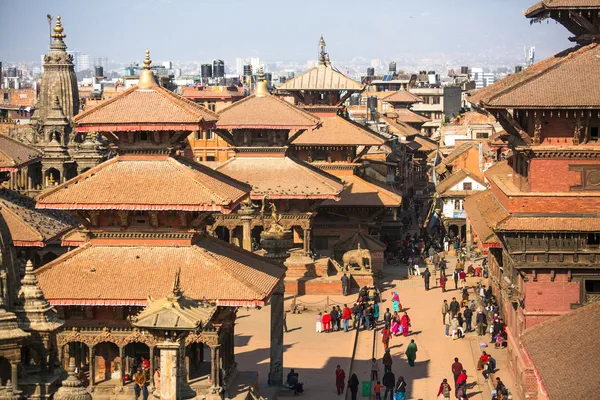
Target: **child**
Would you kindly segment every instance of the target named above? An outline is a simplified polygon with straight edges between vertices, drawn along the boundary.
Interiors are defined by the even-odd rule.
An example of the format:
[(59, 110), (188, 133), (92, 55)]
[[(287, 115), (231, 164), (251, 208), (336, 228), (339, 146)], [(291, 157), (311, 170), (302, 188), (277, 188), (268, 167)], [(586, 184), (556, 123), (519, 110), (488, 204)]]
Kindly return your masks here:
[(316, 320), (316, 332), (321, 334), (323, 326), (322, 325), (322, 314), (320, 311), (319, 313)]
[(377, 400), (381, 400), (381, 384), (378, 380), (374, 388), (375, 394), (375, 399)]

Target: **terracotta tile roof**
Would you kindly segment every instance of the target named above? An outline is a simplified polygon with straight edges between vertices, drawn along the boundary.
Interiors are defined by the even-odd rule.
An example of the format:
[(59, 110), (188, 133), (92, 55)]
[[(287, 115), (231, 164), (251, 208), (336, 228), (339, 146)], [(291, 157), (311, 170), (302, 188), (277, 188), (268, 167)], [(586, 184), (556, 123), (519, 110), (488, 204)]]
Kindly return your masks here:
[(81, 209), (162, 210), (211, 211), (229, 213), (234, 206), (248, 194), (249, 187), (207, 167), (181, 157), (133, 156), (115, 157), (56, 187), (47, 190), (38, 196), (37, 208), (43, 208), (72, 210)]
[(219, 172), (239, 181), (247, 183), (251, 188), (251, 198), (262, 198), (266, 195), (270, 198), (294, 199), (301, 198), (324, 199), (338, 199), (344, 185), (335, 177), (307, 163), (291, 157), (236, 157), (227, 161), (216, 168)]
[(421, 146), (418, 150), (421, 151), (429, 152), (434, 151), (438, 149), (438, 143), (430, 139), (425, 137), (418, 134), (413, 137), (413, 141), (417, 143)]
[(571, 10), (580, 8), (584, 9), (595, 8), (600, 8), (600, 2), (597, 0), (543, 0), (530, 7), (527, 11), (524, 12), (525, 16), (530, 17), (534, 17), (538, 12), (546, 10), (561, 9), (569, 9)]
[(340, 72), (336, 70), (329, 65), (319, 65), (287, 81), (276, 89), (279, 91), (314, 90), (344, 90), (361, 91), (364, 87), (362, 84), (347, 77)]
[(308, 145), (333, 145), (342, 146), (346, 145), (353, 146), (375, 146), (382, 145), (386, 142), (385, 138), (357, 123), (336, 115), (336, 116), (323, 118), (320, 126), (316, 129), (305, 131), (300, 133), (291, 139), (291, 144), (299, 146)]
[(234, 128), (277, 129), (307, 129), (315, 127), (319, 122), (319, 118), (275, 96), (267, 95), (260, 97), (253, 95), (235, 103), (219, 112), (219, 120), (217, 123), (217, 128), (228, 129)]
[(365, 234), (359, 231), (350, 237), (344, 240), (339, 241), (334, 245), (334, 249), (339, 250), (346, 250), (357, 249), (359, 243), (361, 248), (362, 249), (367, 249), (372, 252), (375, 251), (383, 251), (386, 249), (386, 245), (382, 242), (377, 239), (373, 236)]
[(77, 227), (64, 234), (61, 238), (61, 246), (66, 247), (77, 247), (85, 244), (88, 240), (87, 234), (83, 230)]
[(457, 147), (446, 157), (445, 162), (447, 164), (452, 164), (452, 162), (465, 153), (473, 147), (477, 147), (479, 145), (475, 142), (468, 141), (468, 142), (463, 143)]
[(391, 103), (410, 103), (410, 104), (418, 102), (423, 102), (422, 98), (409, 92), (404, 90), (399, 91), (395, 92), (384, 98), (381, 100)]
[(386, 113), (387, 117), (393, 118), (400, 122), (409, 123), (415, 123), (413, 124), (423, 123), (431, 121), (431, 119), (418, 114), (408, 109), (395, 109), (394, 111)]
[(511, 218), (498, 225), (496, 231), (533, 231), (556, 232), (596, 232), (600, 231), (600, 217), (596, 216), (582, 217), (565, 217), (523, 216), (513, 215)]
[(344, 182), (344, 189), (341, 194), (341, 199), (336, 202), (328, 200), (322, 203), (322, 206), (333, 207), (400, 207), (402, 200), (402, 196), (394, 192), (392, 187), (373, 182), (369, 182), (355, 175), (341, 177)]
[(597, 355), (598, 337), (600, 330), (600, 301), (538, 324), (524, 331), (521, 336), (521, 340), (539, 375), (550, 399), (596, 399), (600, 390), (600, 381), (596, 372), (600, 370), (600, 359)]
[(16, 192), (5, 189), (0, 189), (0, 213), (5, 221), (11, 236), (11, 240), (15, 246), (31, 246), (42, 247), (49, 242), (73, 228), (77, 223), (73, 217), (58, 211), (46, 210), (36, 210), (34, 200), (26, 196), (21, 195)]
[(186, 99), (225, 99), (232, 100), (239, 99), (244, 97), (243, 93), (236, 90), (229, 90), (229, 88), (222, 88), (222, 90), (217, 90), (205, 88), (193, 87), (182, 87), (182, 97)]
[(381, 115), (380, 120), (386, 123), (388, 126), (389, 133), (399, 136), (406, 136), (417, 135), (420, 131), (411, 126), (406, 123), (390, 118)]
[(42, 154), (39, 150), (35, 148), (20, 142), (3, 134), (0, 134), (0, 171), (6, 171), (15, 170), (24, 165), (33, 161), (40, 159)]
[(463, 168), (462, 168), (454, 172), (448, 177), (438, 184), (436, 188), (436, 192), (441, 195), (445, 194), (449, 194), (454, 192), (450, 189), (468, 177), (472, 179), (483, 186), (486, 186), (486, 183), (482, 179)]
[(514, 171), (510, 165), (509, 165), (507, 160), (503, 160), (494, 164), (489, 168), (485, 171), (485, 175), (487, 179), (488, 178), (494, 175), (503, 175), (512, 174)]
[[(471, 103), (490, 108), (569, 108), (600, 107), (600, 46), (596, 43), (583, 47), (574, 47), (538, 63), (519, 73), (507, 77), (496, 83), (478, 91), (468, 99)], [(587, 79), (574, 79), (579, 76), (585, 76)]]
[(215, 113), (162, 87), (155, 85), (149, 88), (142, 89), (135, 86), (106, 101), (100, 105), (75, 116), (76, 130), (80, 130), (84, 127), (93, 127), (98, 131), (108, 130), (112, 131), (133, 129), (162, 130), (160, 129), (172, 130), (174, 125), (187, 126), (191, 129), (203, 122), (215, 122), (218, 117)]
[(40, 287), (51, 304), (145, 305), (148, 295), (155, 299), (164, 298), (172, 290), (172, 282), (177, 270), (181, 269), (181, 286), (186, 296), (195, 299), (218, 300), (221, 305), (262, 305), (283, 276), (284, 269), (261, 257), (216, 239), (201, 236), (191, 246), (113, 245), (103, 245), (88, 243), (58, 258), (36, 271)]
[(496, 200), (490, 190), (486, 190), (467, 197), (464, 201), (464, 208), (475, 232), (483, 244), (499, 244), (500, 242), (493, 230), (499, 223), (510, 217), (510, 215)]

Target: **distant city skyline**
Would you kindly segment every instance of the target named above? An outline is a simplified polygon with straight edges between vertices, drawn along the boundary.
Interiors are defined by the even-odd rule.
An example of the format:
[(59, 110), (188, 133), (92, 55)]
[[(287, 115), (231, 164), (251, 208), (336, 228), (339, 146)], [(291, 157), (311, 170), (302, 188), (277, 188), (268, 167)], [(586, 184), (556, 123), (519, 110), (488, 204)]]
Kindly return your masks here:
[(270, 0), (260, 0), (250, 3), (239, 0), (225, 1), (215, 8), (214, 2), (185, 0), (133, 0), (126, 2), (106, 0), (92, 8), (89, 2), (58, 0), (51, 3), (40, 0), (31, 0), (26, 7), (20, 1), (2, 1), (0, 17), (0, 34), (9, 40), (0, 41), (0, 60), (18, 62), (36, 61), (48, 48), (48, 26), (45, 14), (61, 15), (67, 36), (66, 40), (69, 50), (126, 63), (142, 61), (145, 48), (150, 48), (153, 59), (178, 61), (207, 60), (218, 58), (234, 61), (237, 57), (260, 57), (261, 61), (291, 61), (300, 62), (316, 58), (318, 37), (323, 34), (332, 60), (347, 60), (359, 57), (366, 59), (418, 59), (442, 54), (453, 60), (481, 57), (521, 58), (524, 46), (536, 46), (538, 61), (569, 46), (569, 32), (553, 22), (532, 27), (522, 13), (536, 0), (430, 0), (425, 8), (423, 3), (386, 0), (378, 0), (368, 3), (350, 0), (343, 3), (309, 0), (293, 3)]

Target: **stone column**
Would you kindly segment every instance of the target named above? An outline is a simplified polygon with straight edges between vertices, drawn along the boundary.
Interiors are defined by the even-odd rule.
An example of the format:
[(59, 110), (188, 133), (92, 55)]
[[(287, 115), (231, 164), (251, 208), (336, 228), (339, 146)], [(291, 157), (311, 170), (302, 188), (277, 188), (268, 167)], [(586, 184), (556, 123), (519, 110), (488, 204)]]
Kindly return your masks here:
[[(119, 357), (121, 365), (120, 372), (120, 378), (118, 386), (122, 387), (124, 384), (124, 379), (125, 375), (124, 370), (124, 346), (119, 346)], [(152, 376), (152, 372), (150, 375)]]
[(304, 228), (304, 239), (303, 247), (305, 254), (308, 254), (310, 251), (311, 233), (311, 229), (309, 228)]
[(154, 346), (149, 346), (149, 353), (150, 373), (150, 381), (152, 386), (155, 386), (154, 378), (155, 362), (154, 363), (155, 353), (154, 355), (155, 350)]
[(219, 392), (221, 388), (220, 376), (221, 362), (220, 352), (221, 350), (221, 344), (215, 345), (210, 345), (211, 351), (211, 377), (213, 390), (216, 392)]
[(95, 363), (94, 350), (94, 346), (92, 345), (93, 346), (89, 346), (89, 370), (90, 374), (89, 380), (90, 386), (94, 386), (95, 384)]
[(233, 244), (234, 232), (235, 228), (228, 227), (228, 236), (229, 234), (228, 242), (231, 244)]
[(18, 390), (18, 362), (11, 362), (11, 379), (13, 388), (13, 392), (17, 392)]
[(173, 342), (163, 342), (159, 344), (160, 352), (160, 366), (161, 370), (160, 397), (161, 400), (177, 400), (178, 363), (178, 357), (179, 343)]
[(275, 290), (271, 297), (271, 335), (270, 358), (270, 363), (269, 382), (271, 386), (283, 386), (283, 336), (284, 299), (284, 286), (282, 281)]
[(243, 234), (242, 245), (243, 249), (248, 251), (252, 251), (251, 230), (251, 225), (252, 217), (250, 216), (243, 216), (242, 218), (241, 216), (242, 222)]

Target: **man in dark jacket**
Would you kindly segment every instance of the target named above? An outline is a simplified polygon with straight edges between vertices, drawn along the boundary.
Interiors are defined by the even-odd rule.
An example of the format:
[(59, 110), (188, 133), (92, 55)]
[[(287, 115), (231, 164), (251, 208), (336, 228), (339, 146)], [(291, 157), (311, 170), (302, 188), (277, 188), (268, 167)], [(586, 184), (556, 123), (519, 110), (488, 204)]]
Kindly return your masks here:
[(440, 261), (439, 267), (440, 271), (440, 275), (445, 275), (447, 266), (447, 260), (446, 262), (445, 258), (441, 258), (443, 259)]
[(342, 287), (342, 291), (344, 296), (346, 296), (348, 293), (349, 283), (349, 279), (345, 272), (341, 279)]
[(331, 325), (332, 329), (330, 330), (334, 331), (338, 330), (337, 325), (337, 321), (339, 317), (338, 314), (337, 309), (334, 307), (333, 307), (330, 313), (331, 319)]
[(451, 315), (454, 317), (458, 313), (460, 309), (460, 305), (456, 299), (457, 298), (453, 297), (449, 307), (450, 309)]
[(472, 312), (468, 306), (464, 308), (465, 309), (463, 313), (465, 321), (465, 330), (467, 333), (472, 331)]
[(485, 333), (487, 326), (487, 318), (485, 314), (481, 310), (477, 312), (476, 320), (476, 324), (478, 331), (478, 335), (481, 336), (485, 335)]
[(395, 375), (390, 371), (389, 371), (385, 373), (383, 377), (382, 382), (385, 388), (386, 389), (384, 394), (383, 399), (384, 400), (388, 399), (388, 392), (389, 394), (389, 400), (393, 400), (394, 393), (395, 389)]
[(384, 312), (383, 318), (385, 325), (389, 326), (387, 327), (391, 326), (391, 323), (392, 315), (389, 308), (387, 308), (385, 314)]
[(431, 274), (428, 268), (429, 267), (426, 267), (422, 275), (423, 277), (425, 286), (425, 290), (427, 291), (429, 290), (430, 280)]

